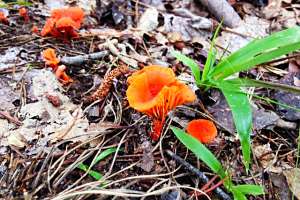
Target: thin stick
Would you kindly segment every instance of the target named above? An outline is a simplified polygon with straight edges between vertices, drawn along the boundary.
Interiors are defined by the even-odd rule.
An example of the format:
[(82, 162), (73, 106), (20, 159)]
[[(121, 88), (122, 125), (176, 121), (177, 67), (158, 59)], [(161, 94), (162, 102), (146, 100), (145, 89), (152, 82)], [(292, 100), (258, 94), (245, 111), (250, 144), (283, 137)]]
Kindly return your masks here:
[[(200, 180), (204, 183), (205, 183), (209, 182), (209, 178), (203, 173), (180, 157), (172, 152), (173, 151), (167, 150), (166, 149), (166, 153), (175, 160), (179, 163), (186, 167), (187, 169), (199, 177)], [(214, 189), (213, 192), (221, 198), (225, 200), (232, 200), (230, 196), (224, 192), (221, 188), (218, 187)]]

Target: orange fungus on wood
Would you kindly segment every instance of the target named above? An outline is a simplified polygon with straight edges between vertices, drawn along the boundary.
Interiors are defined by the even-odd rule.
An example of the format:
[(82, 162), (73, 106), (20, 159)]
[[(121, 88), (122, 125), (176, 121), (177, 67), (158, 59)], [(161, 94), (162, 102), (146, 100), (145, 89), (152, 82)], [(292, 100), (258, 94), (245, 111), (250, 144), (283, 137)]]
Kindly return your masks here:
[(193, 120), (190, 122), (189, 123), (186, 130), (187, 130), (188, 134), (192, 135), (192, 136), (198, 140), (203, 143), (209, 143), (213, 141), (217, 135), (217, 129), (213, 122), (209, 120), (203, 119), (196, 119), (198, 120)]
[(126, 93), (130, 106), (135, 109), (146, 114), (154, 119), (154, 123), (152, 137), (153, 140), (157, 140), (160, 136), (164, 121), (169, 111), (173, 109), (177, 106), (182, 104), (194, 101), (196, 97), (193, 91), (189, 87), (177, 80), (175, 75), (172, 69), (160, 66), (154, 66), (148, 66), (132, 74), (128, 79), (129, 86)]

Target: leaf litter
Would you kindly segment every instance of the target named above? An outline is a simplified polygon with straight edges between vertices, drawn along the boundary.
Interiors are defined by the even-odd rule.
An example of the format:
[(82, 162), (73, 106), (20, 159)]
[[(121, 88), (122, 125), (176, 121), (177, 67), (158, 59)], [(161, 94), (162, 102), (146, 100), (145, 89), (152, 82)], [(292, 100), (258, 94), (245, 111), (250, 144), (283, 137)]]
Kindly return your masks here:
[[(288, 191), (282, 189), (284, 184), (289, 186), (294, 195), (298, 196), (298, 183), (289, 177), (297, 176), (296, 155), (294, 150), (296, 145), (298, 112), (292, 109), (251, 98), (254, 109), (253, 153), (257, 161), (250, 170), (254, 177), (244, 173), (242, 169), (241, 155), (230, 110), (223, 97), (212, 91), (201, 92), (200, 100), (176, 109), (171, 113), (158, 142), (152, 142), (149, 136), (152, 125), (151, 120), (130, 108), (126, 94), (127, 84), (126, 79), (136, 70), (150, 64), (157, 64), (172, 68), (177, 77), (195, 91), (197, 87), (189, 69), (176, 61), (169, 53), (175, 49), (179, 50), (197, 60), (199, 65), (203, 66), (217, 19), (208, 9), (192, 1), (183, 1), (178, 3), (157, 1), (122, 1), (120, 5), (113, 1), (80, 1), (72, 2), (84, 10), (86, 17), (78, 33), (79, 37), (66, 41), (32, 35), (31, 30), (34, 24), (41, 30), (52, 9), (70, 5), (68, 1), (45, 1), (45, 4), (34, 2), (35, 7), (27, 6), (30, 19), (27, 24), (18, 14), (16, 10), (9, 8), (5, 11), (10, 25), (0, 24), (0, 78), (1, 110), (8, 115), (0, 115), (0, 178), (0, 197), (8, 195), (15, 198), (31, 196), (62, 199), (74, 190), (85, 191), (100, 185), (75, 167), (82, 162), (89, 167), (94, 157), (105, 149), (115, 147), (123, 150), (109, 156), (94, 166), (92, 170), (99, 170), (105, 177), (104, 182), (109, 185), (101, 189), (106, 192), (119, 192), (123, 195), (134, 195), (137, 191), (144, 194), (164, 188), (176, 187), (157, 194), (155, 198), (174, 199), (190, 195), (189, 190), (181, 187), (187, 185), (197, 188), (201, 188), (198, 178), (190, 175), (186, 169), (176, 164), (171, 158), (164, 156), (164, 150), (171, 150), (205, 172), (211, 172), (190, 153), (167, 131), (169, 124), (178, 124), (184, 127), (191, 120), (201, 118), (214, 119), (218, 127), (218, 134), (216, 140), (208, 146), (229, 169), (234, 169), (233, 180), (245, 183), (263, 183), (270, 199), (277, 199), (277, 191), (283, 197), (288, 196)], [(217, 38), (218, 56), (237, 50), (254, 38), (259, 38), (267, 35), (274, 31), (297, 24), (298, 3), (280, 1), (275, 7), (278, 13), (271, 12), (272, 1), (263, 9), (249, 3), (232, 1), (232, 5), (242, 17), (242, 23), (235, 28), (224, 27)], [(46, 70), (40, 54), (47, 47), (56, 49), (61, 59), (75, 57), (77, 64), (66, 64), (66, 73), (75, 81), (67, 85), (62, 85), (48, 67)], [(279, 69), (277, 74), (268, 71), (260, 70), (240, 74), (240, 76), (255, 76), (259, 74), (265, 79), (298, 86), (297, 59), (271, 65)], [(274, 99), (280, 102), (298, 108), (298, 99), (296, 95), (271, 91), (266, 89), (258, 89), (253, 92)], [(108, 75), (124, 63), (129, 65), (130, 71), (118, 76), (112, 76), (107, 87), (103, 86)], [(100, 84), (101, 100), (95, 98), (86, 105), (85, 98), (93, 94)], [(246, 14), (236, 9), (242, 4), (245, 13), (246, 3), (249, 9)], [(289, 128), (278, 124), (283, 121), (290, 124)], [(97, 59), (92, 58), (93, 53), (102, 53)], [(284, 76), (283, 71), (287, 72), (288, 68), (294, 69)], [(9, 117), (21, 123), (13, 123)], [(287, 179), (278, 179), (284, 175)], [(79, 198), (88, 198), (82, 194)], [(13, 177), (11, 171), (17, 172)], [(49, 181), (46, 186), (44, 179)], [(213, 193), (207, 193), (214, 198)]]

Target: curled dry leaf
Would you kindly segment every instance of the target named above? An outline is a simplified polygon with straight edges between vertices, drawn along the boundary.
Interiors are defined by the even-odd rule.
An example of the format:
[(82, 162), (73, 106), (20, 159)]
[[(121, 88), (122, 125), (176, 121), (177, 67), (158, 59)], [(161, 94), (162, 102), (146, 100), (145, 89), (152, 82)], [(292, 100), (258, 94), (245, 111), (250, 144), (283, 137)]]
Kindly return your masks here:
[(297, 198), (300, 199), (300, 169), (298, 168), (292, 168), (294, 169), (287, 170), (283, 172), (287, 180), (288, 184), (288, 185), (290, 189)]
[(153, 118), (153, 131), (151, 134), (151, 138), (156, 141), (160, 136), (163, 125), (166, 117), (169, 111), (182, 104), (194, 101), (196, 97), (193, 91), (187, 86), (176, 79), (174, 72), (169, 68), (158, 66), (148, 66), (134, 73), (128, 79), (129, 86), (126, 93), (129, 103), (130, 107), (144, 113)]

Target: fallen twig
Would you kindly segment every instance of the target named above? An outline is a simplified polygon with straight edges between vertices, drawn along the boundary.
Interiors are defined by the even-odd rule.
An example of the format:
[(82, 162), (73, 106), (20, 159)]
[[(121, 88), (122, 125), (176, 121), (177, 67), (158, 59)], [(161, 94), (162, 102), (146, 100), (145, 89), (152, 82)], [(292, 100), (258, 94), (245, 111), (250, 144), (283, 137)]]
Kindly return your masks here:
[(225, 0), (199, 0), (201, 3), (202, 4), (207, 7), (210, 12), (219, 20), (223, 20), (223, 21), (225, 25), (230, 27), (231, 28), (238, 26), (241, 20), (240, 16), (239, 16), (229, 3)]
[[(179, 163), (186, 167), (188, 170), (197, 175), (202, 182), (205, 183), (209, 182), (209, 178), (203, 173), (180, 157), (172, 152), (173, 151), (167, 150), (166, 149), (166, 153), (175, 160)], [(232, 200), (230, 196), (224, 192), (221, 188), (218, 187), (214, 189), (213, 192), (221, 198), (225, 200)]]
[(60, 59), (61, 63), (67, 65), (80, 65), (90, 60), (98, 60), (102, 58), (107, 55), (108, 55), (108, 51), (104, 50), (104, 51), (94, 53), (83, 55), (81, 55), (70, 57), (65, 56)]
[(17, 125), (17, 126), (21, 126), (22, 124), (23, 123), (16, 118), (17, 117), (12, 117), (9, 112), (5, 111), (0, 111), (0, 118), (4, 118), (8, 120), (8, 121)]

